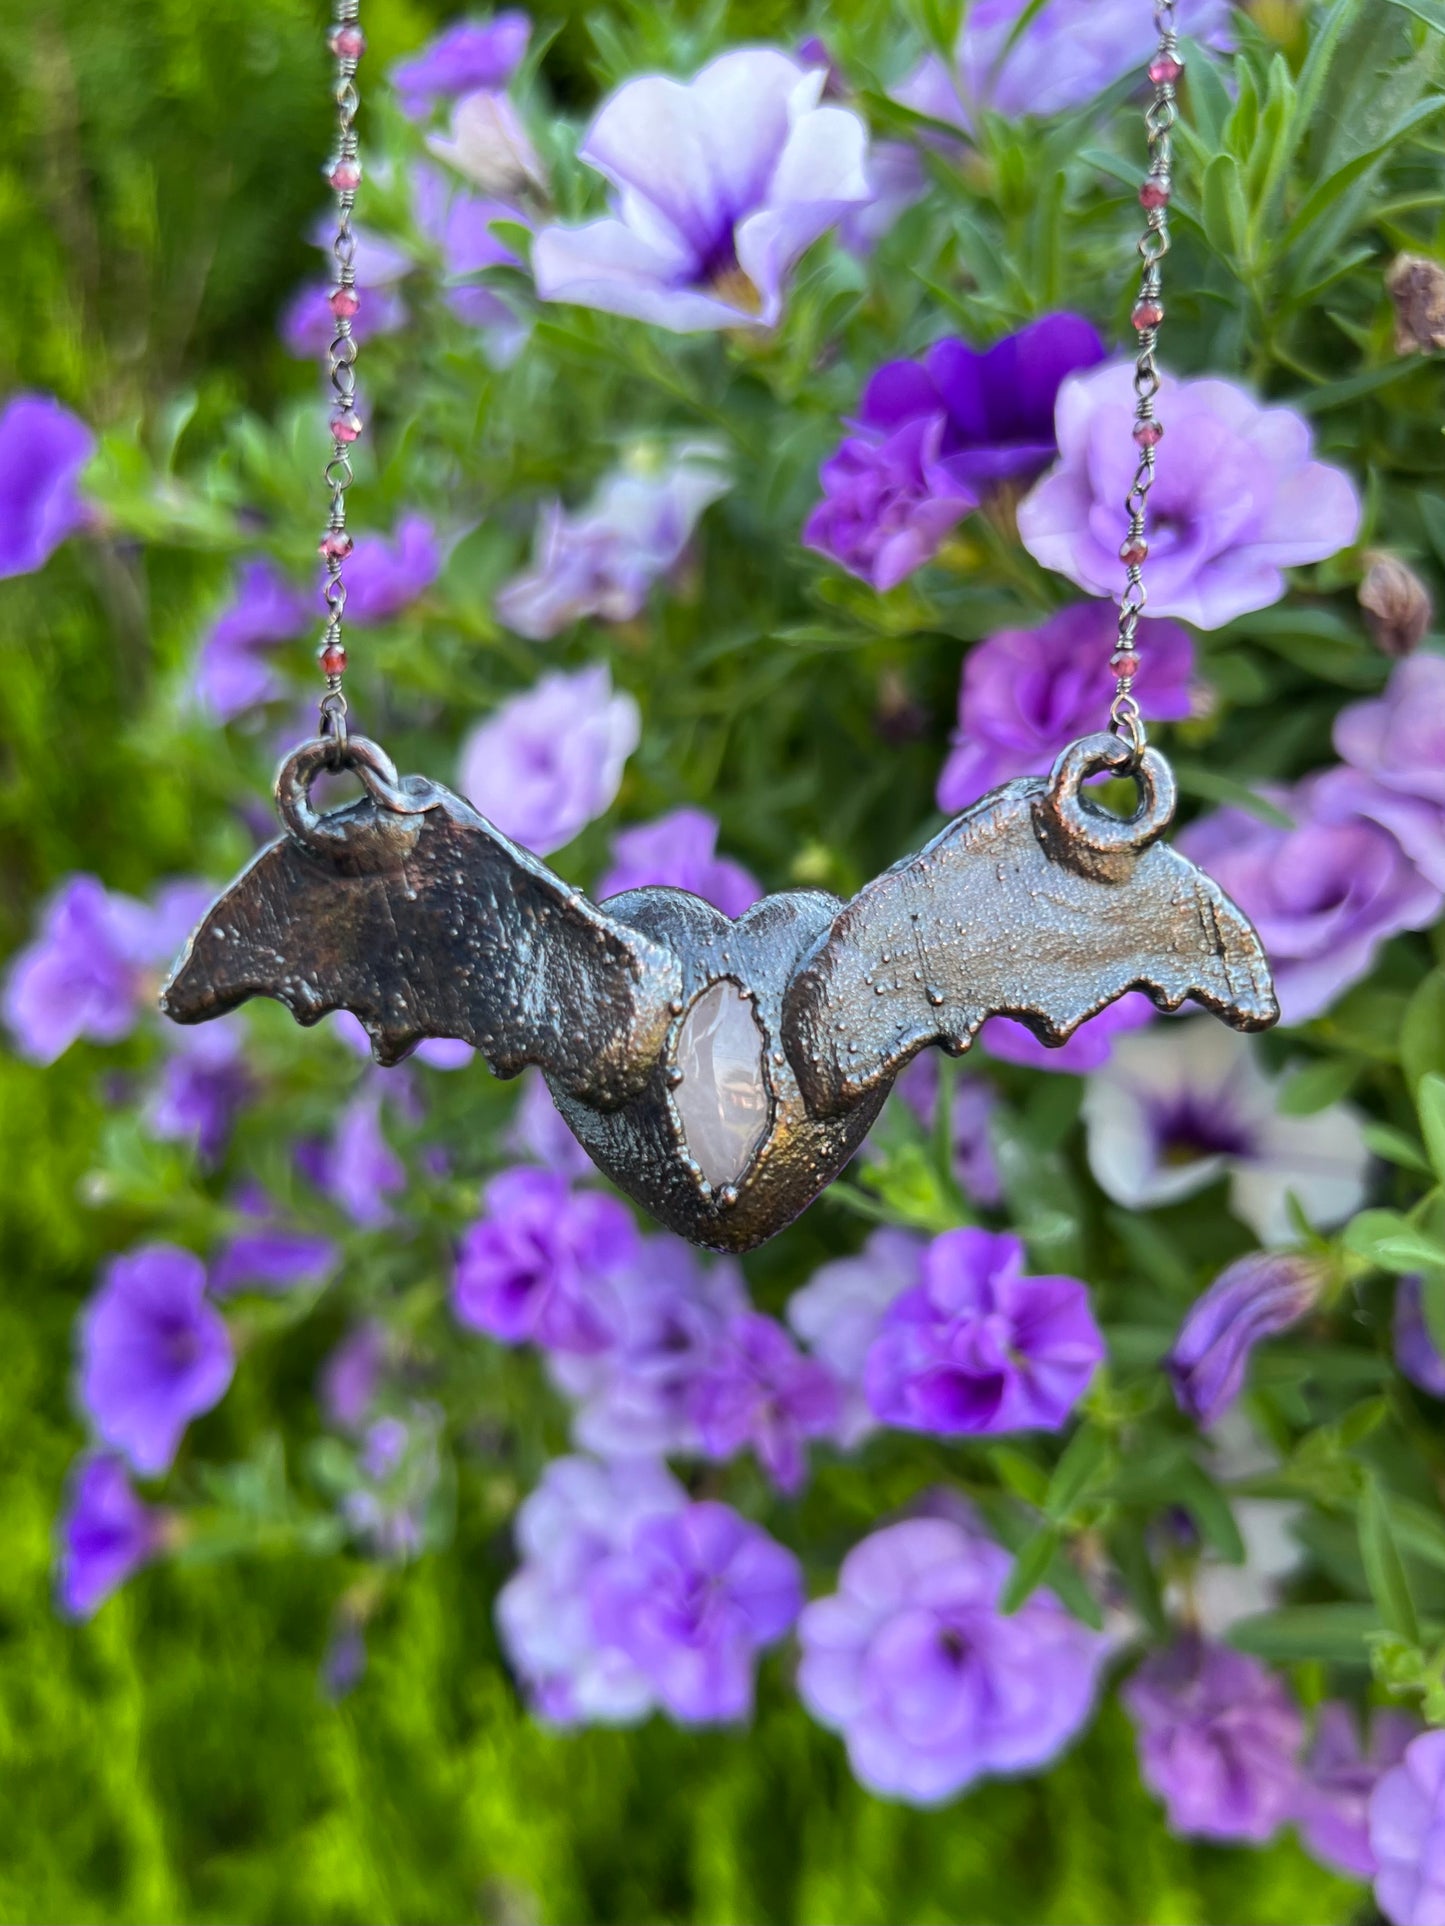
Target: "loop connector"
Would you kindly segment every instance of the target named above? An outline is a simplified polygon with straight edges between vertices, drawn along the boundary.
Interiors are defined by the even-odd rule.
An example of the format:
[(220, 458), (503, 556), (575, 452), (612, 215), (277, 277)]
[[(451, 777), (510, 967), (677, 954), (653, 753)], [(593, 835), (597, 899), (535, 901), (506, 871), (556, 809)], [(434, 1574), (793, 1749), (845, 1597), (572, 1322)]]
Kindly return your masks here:
[(351, 740), (348, 727), (348, 703), (340, 688), (331, 688), (323, 695), (319, 704), (319, 739), (327, 744), (332, 769), (347, 766)]

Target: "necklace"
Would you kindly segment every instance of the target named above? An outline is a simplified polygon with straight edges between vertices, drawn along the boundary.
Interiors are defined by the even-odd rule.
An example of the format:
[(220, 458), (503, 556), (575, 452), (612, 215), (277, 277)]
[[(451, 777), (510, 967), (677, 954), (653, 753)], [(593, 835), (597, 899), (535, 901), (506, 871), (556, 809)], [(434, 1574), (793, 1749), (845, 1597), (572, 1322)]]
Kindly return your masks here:
[[(735, 921), (681, 889), (644, 887), (595, 905), (440, 784), (398, 772), (380, 747), (348, 730), (343, 636), (350, 448), (357, 438), (353, 208), (361, 176), (356, 134), (359, 0), (337, 0), (333, 30), (339, 146), (328, 177), (335, 191), (330, 514), (319, 548), (326, 566), (320, 733), (288, 756), (275, 783), (283, 832), (220, 896), (191, 938), (161, 997), (165, 1013), (184, 1024), (219, 1016), (255, 994), (279, 998), (304, 1025), (343, 1007), (363, 1021), (380, 1063), (396, 1063), (424, 1037), (464, 1038), (502, 1078), (539, 1065), (565, 1120), (603, 1172), (670, 1228), (697, 1244), (739, 1252), (766, 1240), (811, 1203), (857, 1151), (907, 1060), (928, 1045), (961, 1054), (989, 1015), (1009, 1015), (1055, 1046), (1120, 994), (1141, 989), (1164, 1011), (1193, 999), (1239, 1030), (1268, 1028), (1279, 1012), (1256, 931), (1208, 877), (1162, 841), (1177, 798), (1167, 761), (1149, 745), (1134, 692), (1148, 544), (1148, 504), (1164, 429), (1155, 412), (1176, 84), (1182, 73), (1173, 0), (1156, 3), (1141, 258), (1132, 434), (1138, 456), (1119, 554), (1123, 570), (1109, 727), (1064, 748), (1048, 777), (1012, 781), (990, 793), (847, 903), (812, 889), (770, 895)], [(1101, 809), (1082, 785), (1102, 772), (1134, 778), (1140, 796), (1127, 820)], [(353, 770), (365, 792), (354, 804), (320, 814), (309, 793), (324, 769)]]

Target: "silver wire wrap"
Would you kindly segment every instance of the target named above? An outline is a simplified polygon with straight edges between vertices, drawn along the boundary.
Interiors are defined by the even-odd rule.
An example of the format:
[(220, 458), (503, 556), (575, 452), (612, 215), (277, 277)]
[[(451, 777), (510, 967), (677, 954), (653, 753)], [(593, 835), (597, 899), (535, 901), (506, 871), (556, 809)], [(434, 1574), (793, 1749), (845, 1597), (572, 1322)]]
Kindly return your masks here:
[(342, 567), (350, 548), (346, 525), (346, 491), (354, 478), (349, 450), (360, 425), (345, 435), (337, 430), (354, 422), (356, 344), (349, 312), (337, 310), (336, 296), (354, 294), (356, 242), (352, 222), (359, 168), (355, 118), (360, 101), (355, 76), (361, 53), (359, 37), (359, 0), (336, 0), (329, 40), (335, 59), (334, 97), (337, 109), (337, 148), (327, 171), (336, 191), (336, 230), (332, 245), (334, 262), (333, 307), (334, 332), (326, 357), (334, 399), (332, 417), (333, 449), (323, 474), (332, 499), (322, 548), (328, 574), (323, 590), (328, 619), (319, 652), (327, 687), (320, 703), (320, 732), (334, 742), (338, 755), (344, 753), (347, 740), (347, 702), (342, 687), (345, 662), (343, 628), (346, 596)]

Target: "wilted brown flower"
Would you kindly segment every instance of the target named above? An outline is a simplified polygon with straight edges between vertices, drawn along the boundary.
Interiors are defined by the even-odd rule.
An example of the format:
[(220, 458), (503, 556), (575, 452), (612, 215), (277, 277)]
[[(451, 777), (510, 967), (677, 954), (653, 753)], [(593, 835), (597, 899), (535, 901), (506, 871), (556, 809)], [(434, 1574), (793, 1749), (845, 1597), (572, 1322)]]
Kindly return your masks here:
[(1434, 610), (1430, 594), (1417, 575), (1398, 557), (1385, 551), (1368, 551), (1364, 557), (1366, 571), (1358, 590), (1358, 602), (1365, 613), (1366, 625), (1377, 647), (1389, 657), (1401, 657), (1414, 651), (1430, 628)]
[(1401, 355), (1445, 349), (1445, 267), (1430, 258), (1404, 253), (1396, 257), (1386, 275), (1386, 284), (1395, 308), (1396, 319), (1395, 350)]

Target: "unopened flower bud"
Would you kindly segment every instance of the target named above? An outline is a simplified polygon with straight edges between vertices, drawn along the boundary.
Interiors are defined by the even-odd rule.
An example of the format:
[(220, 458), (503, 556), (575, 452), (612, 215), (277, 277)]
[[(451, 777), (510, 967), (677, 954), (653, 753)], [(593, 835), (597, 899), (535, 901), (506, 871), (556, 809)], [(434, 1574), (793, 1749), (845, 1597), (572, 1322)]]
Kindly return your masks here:
[(1403, 253), (1396, 257), (1386, 275), (1386, 285), (1394, 305), (1396, 318), (1395, 347), (1397, 354), (1426, 353), (1445, 348), (1445, 266), (1429, 258)]
[(1385, 551), (1369, 551), (1364, 557), (1366, 572), (1358, 590), (1358, 599), (1372, 640), (1382, 653), (1395, 659), (1409, 654), (1418, 647), (1431, 625), (1434, 611), (1430, 595), (1421, 580), (1400, 558)]
[(1316, 1307), (1328, 1279), (1328, 1271), (1312, 1257), (1298, 1253), (1260, 1251), (1240, 1259), (1226, 1269), (1190, 1308), (1165, 1364), (1181, 1409), (1203, 1427), (1211, 1425), (1232, 1405), (1242, 1389), (1250, 1354), (1259, 1341), (1289, 1328)]

